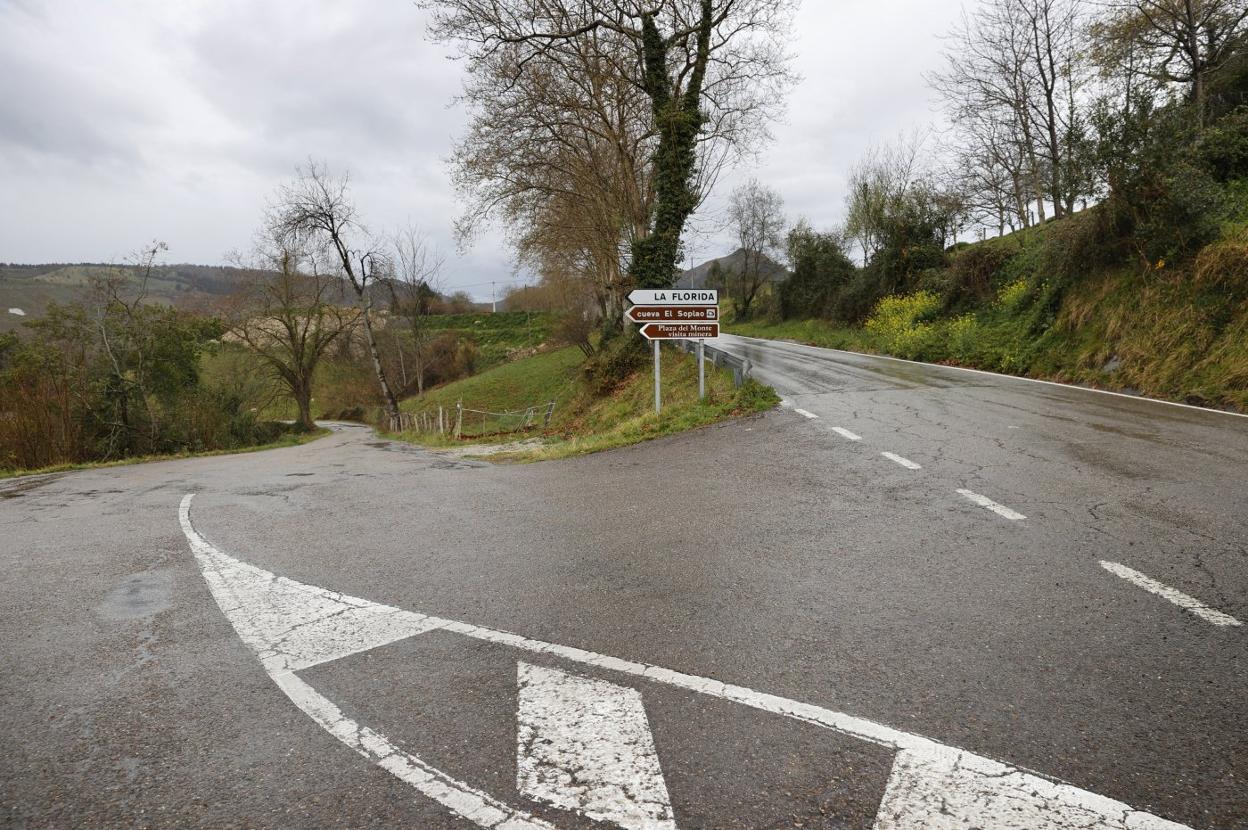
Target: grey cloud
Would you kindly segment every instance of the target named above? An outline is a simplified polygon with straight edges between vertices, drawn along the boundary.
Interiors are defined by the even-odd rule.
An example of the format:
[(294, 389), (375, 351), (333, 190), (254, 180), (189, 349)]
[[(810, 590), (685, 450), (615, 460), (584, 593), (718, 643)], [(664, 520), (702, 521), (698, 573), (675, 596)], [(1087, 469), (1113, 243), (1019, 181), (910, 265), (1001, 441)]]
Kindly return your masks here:
[[(451, 223), (460, 210), (443, 164), (464, 124), (464, 112), (450, 105), (460, 86), (461, 64), (446, 60), (442, 49), (425, 41), (423, 14), (406, 0), (131, 0), (0, 2), (0, 75), (7, 87), (0, 101), (0, 170), (9, 196), (26, 207), (16, 219), (0, 227), (0, 261), (108, 259), (155, 236), (168, 240), (174, 259), (218, 263), (226, 251), (247, 247), (268, 195), (309, 156), (351, 172), (360, 207), (374, 231), (387, 231), (412, 220), (448, 255), (447, 288), (473, 285), (475, 296), (488, 298), (488, 283), (518, 279), (500, 233), (485, 234), (466, 255), (456, 255)], [(792, 218), (803, 214), (822, 227), (841, 217), (846, 171), (873, 141), (889, 140), (934, 118), (922, 73), (935, 67), (942, 33), (959, 13), (955, 5), (924, 0), (804, 0), (793, 47), (805, 82), (793, 92), (788, 121), (775, 127), (775, 140), (754, 163), (725, 175), (691, 239), (691, 252), (709, 257), (732, 245), (717, 221), (732, 186), (754, 175), (780, 189)]]

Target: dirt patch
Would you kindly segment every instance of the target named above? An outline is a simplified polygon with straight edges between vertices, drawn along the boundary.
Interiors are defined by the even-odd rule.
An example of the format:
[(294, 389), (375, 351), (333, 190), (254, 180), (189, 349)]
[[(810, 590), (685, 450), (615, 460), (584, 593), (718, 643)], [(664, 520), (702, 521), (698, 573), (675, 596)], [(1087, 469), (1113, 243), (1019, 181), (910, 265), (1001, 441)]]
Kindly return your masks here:
[(492, 455), (518, 453), (542, 449), (546, 443), (540, 439), (527, 439), (495, 444), (474, 444), (451, 448), (430, 450), (435, 453), (460, 458), (487, 458)]

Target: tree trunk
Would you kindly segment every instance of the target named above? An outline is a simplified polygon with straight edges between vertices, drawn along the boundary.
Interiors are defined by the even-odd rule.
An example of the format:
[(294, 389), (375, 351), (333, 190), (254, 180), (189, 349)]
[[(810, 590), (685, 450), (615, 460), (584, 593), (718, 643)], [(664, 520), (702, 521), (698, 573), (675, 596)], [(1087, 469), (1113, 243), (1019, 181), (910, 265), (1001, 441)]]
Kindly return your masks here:
[(398, 417), (399, 408), (397, 400), (393, 393), (385, 375), (371, 320), (371, 300), (367, 297), (367, 292), (357, 287), (356, 291), (365, 331), (366, 339), (375, 372), (383, 397), (383, 404), (388, 419), (394, 419)]
[(302, 431), (312, 431), (315, 427), (311, 412), (311, 379), (298, 381), (291, 390), (298, 409), (297, 426)]

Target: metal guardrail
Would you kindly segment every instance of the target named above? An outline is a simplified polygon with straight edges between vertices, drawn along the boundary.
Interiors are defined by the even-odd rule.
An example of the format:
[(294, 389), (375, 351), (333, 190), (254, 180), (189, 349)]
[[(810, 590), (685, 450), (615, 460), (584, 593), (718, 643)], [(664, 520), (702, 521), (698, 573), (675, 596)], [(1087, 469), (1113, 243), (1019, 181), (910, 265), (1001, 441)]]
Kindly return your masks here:
[[(722, 366), (731, 370), (733, 374), (735, 387), (741, 387), (749, 376), (752, 369), (752, 364), (748, 359), (735, 355), (705, 343), (704, 348), (705, 357), (716, 367)], [(696, 353), (698, 341), (694, 340), (670, 340), (669, 342), (673, 347), (689, 353)]]

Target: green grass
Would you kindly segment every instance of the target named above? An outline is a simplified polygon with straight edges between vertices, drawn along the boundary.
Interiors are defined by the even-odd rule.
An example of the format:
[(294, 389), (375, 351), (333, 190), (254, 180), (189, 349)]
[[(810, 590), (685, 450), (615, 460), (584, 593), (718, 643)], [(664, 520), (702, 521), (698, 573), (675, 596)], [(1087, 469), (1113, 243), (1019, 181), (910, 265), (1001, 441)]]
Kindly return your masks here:
[(478, 371), (504, 363), (518, 354), (524, 354), (547, 344), (558, 321), (558, 315), (550, 312), (486, 312), (482, 313), (431, 316), (427, 319), (430, 335), (435, 336), (444, 332), (451, 332), (475, 342), (478, 350), (476, 367)]
[(303, 433), (286, 433), (276, 440), (265, 444), (239, 448), (130, 457), (116, 460), (57, 465), (35, 469), (8, 469), (0, 468), (0, 480), (26, 476), (122, 466), (160, 461), (227, 455), (243, 454), (306, 444), (330, 434), (331, 430), (319, 428), (311, 432)]
[(534, 461), (578, 455), (632, 444), (711, 424), (738, 415), (772, 408), (779, 401), (773, 390), (749, 380), (740, 390), (734, 388), (731, 373), (707, 364), (707, 396), (705, 402), (698, 401), (696, 361), (690, 355), (664, 349), (661, 362), (664, 411), (656, 415), (653, 404), (653, 376), (649, 365), (631, 374), (608, 395), (594, 395), (581, 372), (585, 359), (576, 348), (567, 348), (519, 360), (405, 401), (402, 410), (436, 415), (439, 403), (452, 419), (457, 400), (470, 409), (517, 410), (554, 400), (556, 405), (550, 425), (540, 424), (544, 409), (539, 410), (537, 424), (527, 431), (501, 431), (497, 422), (481, 424), (466, 416), (463, 440), (409, 431), (400, 437), (430, 446), (503, 443), (519, 439), (541, 439), (542, 446), (511, 453), (489, 455), (494, 460)]

